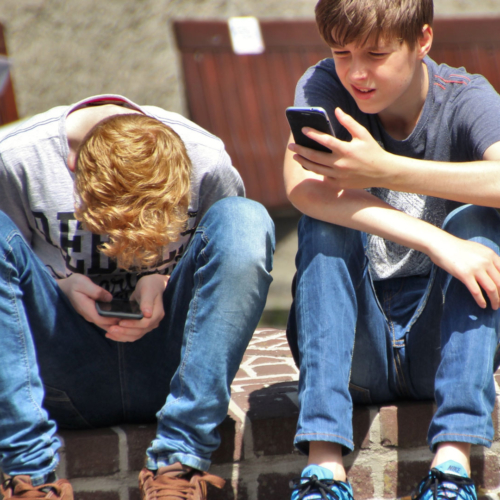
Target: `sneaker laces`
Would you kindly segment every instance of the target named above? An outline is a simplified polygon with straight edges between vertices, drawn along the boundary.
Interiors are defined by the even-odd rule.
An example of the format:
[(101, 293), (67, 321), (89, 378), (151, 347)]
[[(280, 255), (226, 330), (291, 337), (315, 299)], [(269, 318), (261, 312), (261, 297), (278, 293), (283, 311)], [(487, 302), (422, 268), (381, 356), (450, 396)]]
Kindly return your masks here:
[(145, 482), (145, 489), (147, 493), (147, 497), (151, 499), (172, 498), (185, 500), (196, 499), (205, 499), (207, 494), (207, 483), (219, 488), (223, 487), (225, 482), (222, 478), (205, 472), (193, 471), (182, 475), (164, 474), (153, 475), (151, 472), (150, 480)]
[(472, 479), (468, 477), (464, 477), (453, 474), (443, 472), (435, 468), (431, 469), (429, 474), (422, 482), (417, 493), (413, 494), (410, 500), (418, 500), (422, 498), (426, 491), (432, 491), (434, 500), (456, 498), (469, 498), (466, 496), (460, 496), (461, 490), (463, 490), (469, 495), (474, 495), (473, 490), (474, 483)]
[(343, 482), (332, 479), (319, 479), (315, 474), (310, 477), (302, 477), (291, 480), (289, 484), (290, 488), (294, 490), (298, 490), (298, 500), (302, 499), (307, 495), (311, 493), (320, 493), (323, 500), (331, 500), (326, 496), (328, 495), (337, 500), (341, 500), (341, 497), (333, 490), (333, 486), (336, 486), (344, 490), (347, 494), (348, 498), (352, 498), (350, 492)]
[(59, 498), (62, 494), (62, 490), (61, 486), (55, 483), (47, 483), (37, 486), (33, 486), (29, 477), (20, 475), (11, 477), (7, 476), (3, 476), (2, 487), (4, 491), (11, 489), (12, 491), (12, 497), (17, 498), (47, 498), (50, 492), (53, 492)]

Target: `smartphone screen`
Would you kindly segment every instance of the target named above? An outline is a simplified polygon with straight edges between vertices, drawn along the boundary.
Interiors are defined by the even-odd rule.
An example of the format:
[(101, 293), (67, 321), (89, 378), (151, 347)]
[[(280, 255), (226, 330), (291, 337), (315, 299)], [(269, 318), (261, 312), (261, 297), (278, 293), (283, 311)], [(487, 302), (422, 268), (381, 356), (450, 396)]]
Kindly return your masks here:
[(114, 299), (110, 302), (96, 301), (96, 307), (98, 314), (103, 316), (114, 317), (125, 319), (142, 319), (143, 315), (140, 309), (139, 304), (135, 301), (119, 299)]
[(302, 127), (309, 127), (333, 136), (335, 135), (326, 111), (322, 108), (318, 107), (305, 108), (297, 107), (290, 107), (286, 109), (286, 115), (296, 144), (315, 150), (331, 153), (331, 150), (302, 134)]

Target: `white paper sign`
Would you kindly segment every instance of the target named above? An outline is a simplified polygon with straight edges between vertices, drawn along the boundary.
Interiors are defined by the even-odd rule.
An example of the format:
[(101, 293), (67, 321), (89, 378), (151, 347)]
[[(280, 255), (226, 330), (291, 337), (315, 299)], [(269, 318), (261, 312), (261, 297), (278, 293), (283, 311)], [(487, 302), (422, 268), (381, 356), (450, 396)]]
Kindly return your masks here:
[(231, 40), (234, 53), (240, 55), (255, 54), (259, 54), (263, 53), (265, 49), (258, 19), (252, 16), (245, 16), (243, 17), (233, 17), (229, 18), (228, 23)]

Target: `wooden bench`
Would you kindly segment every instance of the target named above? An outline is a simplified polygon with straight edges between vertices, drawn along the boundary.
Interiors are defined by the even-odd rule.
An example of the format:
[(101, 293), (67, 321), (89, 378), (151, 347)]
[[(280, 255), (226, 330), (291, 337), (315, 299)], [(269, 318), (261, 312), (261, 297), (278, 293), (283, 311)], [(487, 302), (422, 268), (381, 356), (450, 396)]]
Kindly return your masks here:
[[(14, 90), (11, 77), (9, 76), (5, 85), (0, 94), (0, 126), (18, 120), (18, 114), (15, 99)], [(7, 49), (4, 34), (4, 27), (0, 23), (0, 54), (7, 56)]]

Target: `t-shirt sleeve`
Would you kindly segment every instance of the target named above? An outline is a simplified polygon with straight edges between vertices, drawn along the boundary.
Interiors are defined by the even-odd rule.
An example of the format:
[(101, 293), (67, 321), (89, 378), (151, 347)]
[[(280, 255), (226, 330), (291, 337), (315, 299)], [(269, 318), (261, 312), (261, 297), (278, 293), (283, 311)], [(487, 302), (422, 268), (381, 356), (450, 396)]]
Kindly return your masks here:
[(205, 172), (201, 181), (200, 188), (200, 201), (197, 222), (198, 223), (210, 207), (216, 202), (224, 198), (234, 196), (245, 196), (245, 191), (243, 182), (239, 173), (232, 165), (231, 159), (225, 150), (221, 150), (218, 160), (213, 167)]
[(485, 151), (492, 145), (500, 141), (500, 96), (485, 78), (476, 74), (457, 96), (455, 100), (452, 128), (455, 137), (455, 144), (461, 144), (465, 149), (469, 161), (482, 160)]
[(4, 212), (14, 223), (21, 232), (26, 241), (31, 245), (31, 238), (32, 234), (27, 216), (28, 210), (28, 203), (23, 188), (25, 184), (22, 178), (16, 175), (15, 171), (10, 168), (0, 153), (0, 211)]

